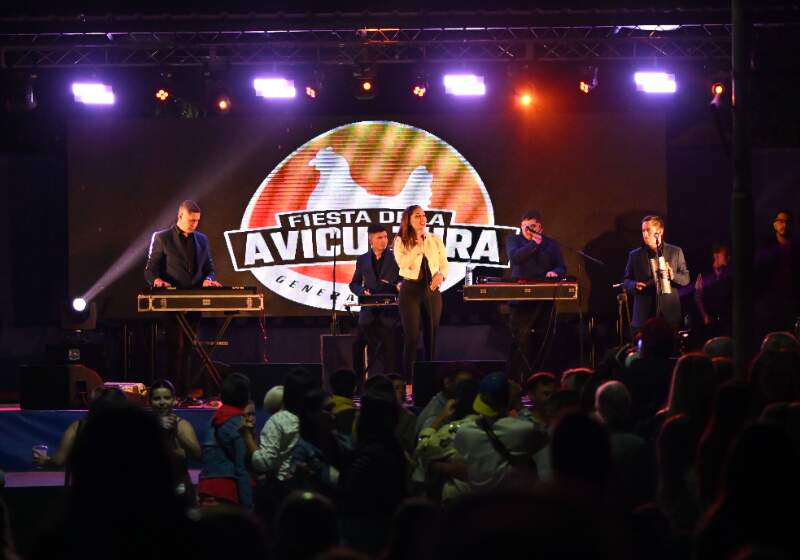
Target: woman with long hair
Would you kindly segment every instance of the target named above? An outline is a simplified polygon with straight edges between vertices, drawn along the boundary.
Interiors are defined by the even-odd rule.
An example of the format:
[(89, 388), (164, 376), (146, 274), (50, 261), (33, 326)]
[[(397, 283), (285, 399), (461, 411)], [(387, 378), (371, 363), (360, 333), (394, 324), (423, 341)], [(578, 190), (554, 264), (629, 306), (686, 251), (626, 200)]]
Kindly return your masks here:
[(399, 297), (399, 309), (404, 332), (403, 371), (406, 380), (411, 380), (421, 325), (425, 328), (426, 334), (425, 344), (427, 360), (432, 360), (435, 353), (436, 335), (442, 311), (442, 299), (440, 288), (448, 272), (448, 262), (443, 239), (427, 231), (427, 219), (424, 211), (419, 205), (412, 205), (405, 209), (402, 215), (399, 232), (394, 241), (394, 255), (399, 267), (402, 280)]

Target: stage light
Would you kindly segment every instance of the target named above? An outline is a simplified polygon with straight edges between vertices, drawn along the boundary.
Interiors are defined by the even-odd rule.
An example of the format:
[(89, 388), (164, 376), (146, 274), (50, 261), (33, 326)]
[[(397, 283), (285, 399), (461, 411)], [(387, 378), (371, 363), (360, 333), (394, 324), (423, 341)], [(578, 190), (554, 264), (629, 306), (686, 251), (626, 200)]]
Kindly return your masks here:
[(530, 107), (533, 102), (533, 97), (531, 93), (527, 92), (523, 92), (517, 96), (518, 104), (524, 108)]
[(456, 96), (483, 96), (486, 92), (486, 87), (484, 81), (484, 77), (470, 74), (449, 74), (444, 76), (443, 80), (445, 88), (445, 93)]
[(317, 92), (315, 88), (311, 86), (306, 86), (305, 91), (306, 96), (307, 96), (312, 99), (315, 99), (317, 95)]
[(111, 105), (115, 103), (115, 98), (112, 87), (106, 84), (98, 83), (81, 82), (72, 84), (72, 91), (75, 101), (83, 104), (102, 105)]
[(82, 312), (87, 308), (87, 303), (85, 299), (79, 297), (72, 300), (72, 307), (74, 311), (78, 312)]
[(257, 96), (270, 99), (290, 99), (296, 97), (296, 89), (292, 80), (288, 80), (284, 78), (257, 78), (253, 80), (253, 85)]
[(369, 92), (372, 90), (373, 86), (371, 80), (363, 80), (361, 83), (361, 89), (365, 92)]
[(725, 91), (725, 87), (723, 83), (718, 82), (713, 84), (711, 89), (712, 93), (712, 95), (717, 96), (721, 96)]
[(171, 95), (168, 89), (163, 88), (159, 88), (155, 93), (155, 97), (159, 102), (163, 103), (167, 102)]
[(230, 111), (232, 104), (230, 98), (226, 95), (218, 95), (215, 101), (215, 107), (218, 112), (222, 114), (226, 114)]
[(353, 87), (354, 96), (360, 100), (370, 100), (376, 97), (378, 93), (378, 86), (374, 69), (367, 67), (356, 69), (353, 73), (354, 82)]
[(677, 87), (674, 74), (659, 72), (636, 72), (634, 75), (634, 81), (638, 90), (647, 93), (676, 93)]
[(584, 68), (582, 71), (579, 82), (579, 89), (582, 93), (587, 94), (589, 93), (597, 87), (598, 83), (597, 74), (598, 76), (598, 67), (594, 66)]
[(424, 97), (426, 95), (427, 89), (425, 86), (419, 85), (415, 85), (412, 91), (413, 95), (420, 98)]

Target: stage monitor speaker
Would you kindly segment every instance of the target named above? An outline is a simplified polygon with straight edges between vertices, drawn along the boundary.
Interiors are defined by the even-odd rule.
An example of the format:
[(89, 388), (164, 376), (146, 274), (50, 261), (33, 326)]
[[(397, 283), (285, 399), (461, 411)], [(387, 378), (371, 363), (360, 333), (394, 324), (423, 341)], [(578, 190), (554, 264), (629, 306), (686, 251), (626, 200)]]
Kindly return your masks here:
[(484, 375), (494, 372), (505, 372), (506, 362), (501, 360), (480, 360), (476, 361), (415, 361), (413, 372), (413, 400), (415, 407), (423, 408), (443, 386), (443, 379), (447, 374), (465, 371), (472, 373), (475, 379), (481, 379)]
[(330, 390), (328, 379), (333, 372), (339, 369), (354, 369), (353, 358), (353, 347), (356, 339), (356, 335), (321, 335), (321, 358), (324, 386), (325, 390)]
[(48, 410), (86, 408), (91, 395), (96, 388), (102, 386), (103, 381), (98, 373), (82, 365), (43, 366), (39, 365), (25, 365), (20, 367), (20, 405), (21, 409)]
[(283, 384), (287, 374), (296, 369), (303, 369), (309, 372), (314, 378), (317, 387), (322, 387), (322, 370), (320, 364), (312, 363), (236, 363), (228, 365), (228, 371), (242, 373), (250, 379), (251, 398), (258, 409), (262, 408), (265, 395), (272, 387)]

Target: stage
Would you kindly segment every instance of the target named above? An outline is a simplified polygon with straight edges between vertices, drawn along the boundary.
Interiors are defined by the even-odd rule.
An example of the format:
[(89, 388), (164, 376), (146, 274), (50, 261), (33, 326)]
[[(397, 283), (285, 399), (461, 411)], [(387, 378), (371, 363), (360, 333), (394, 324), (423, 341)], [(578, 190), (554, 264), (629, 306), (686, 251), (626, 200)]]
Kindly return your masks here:
[[(56, 486), (58, 475), (63, 485), (63, 473), (42, 471), (28, 472), (35, 470), (32, 458), (32, 446), (42, 444), (48, 445), (51, 456), (57, 449), (63, 433), (72, 422), (86, 416), (87, 410), (21, 410), (18, 405), (3, 405), (0, 409), (0, 431), (3, 435), (0, 445), (0, 469), (6, 471), (7, 485), (10, 481), (22, 486)], [(176, 409), (176, 414), (191, 423), (201, 444), (215, 409), (211, 407)], [(257, 411), (257, 427), (259, 432), (268, 415), (262, 411)], [(189, 465), (196, 468), (200, 465)]]

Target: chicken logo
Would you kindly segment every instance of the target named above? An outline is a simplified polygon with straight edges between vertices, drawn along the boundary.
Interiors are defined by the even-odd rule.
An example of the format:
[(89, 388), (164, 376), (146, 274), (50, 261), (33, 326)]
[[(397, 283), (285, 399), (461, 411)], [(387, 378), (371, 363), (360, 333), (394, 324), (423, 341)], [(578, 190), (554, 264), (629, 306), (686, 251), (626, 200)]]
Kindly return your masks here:
[(492, 204), (485, 186), (475, 170), (452, 146), (426, 131), (401, 123), (382, 121), (364, 121), (341, 126), (310, 140), (285, 158), (259, 185), (245, 210), (239, 230), (225, 232), (226, 241), (235, 271), (249, 271), (268, 289), (297, 303), (330, 310), (334, 291), (339, 309), (357, 300), (348, 287), (354, 271), (356, 257), (368, 250), (367, 228), (373, 223), (383, 223), (391, 232), (398, 232), (402, 210), (416, 203), (426, 210), (430, 230), (445, 240), (451, 267), (441, 290), (446, 290), (463, 279), (466, 265), (507, 267), (501, 251), (502, 237), (516, 228), (495, 225)]

